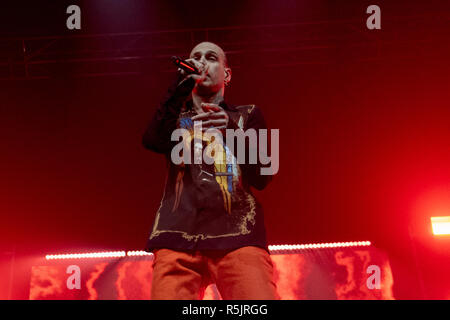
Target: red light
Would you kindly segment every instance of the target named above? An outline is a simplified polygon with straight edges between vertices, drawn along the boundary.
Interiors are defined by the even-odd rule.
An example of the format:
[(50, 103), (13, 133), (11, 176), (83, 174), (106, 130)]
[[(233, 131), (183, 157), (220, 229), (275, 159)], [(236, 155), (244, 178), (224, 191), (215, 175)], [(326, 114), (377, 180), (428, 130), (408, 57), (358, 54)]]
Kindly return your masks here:
[(195, 71), (194, 68), (187, 64), (181, 61), (179, 63), (189, 69), (193, 71)]

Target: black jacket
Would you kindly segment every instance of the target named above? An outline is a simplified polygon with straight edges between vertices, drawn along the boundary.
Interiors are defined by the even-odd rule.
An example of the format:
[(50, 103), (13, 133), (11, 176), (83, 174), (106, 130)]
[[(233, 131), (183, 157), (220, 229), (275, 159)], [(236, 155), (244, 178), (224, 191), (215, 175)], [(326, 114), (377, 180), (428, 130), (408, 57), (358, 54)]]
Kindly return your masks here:
[[(158, 108), (143, 137), (143, 143), (146, 148), (166, 156), (168, 170), (163, 198), (155, 218), (146, 249), (151, 252), (154, 248), (164, 248), (194, 250), (221, 249), (232, 249), (250, 245), (260, 246), (267, 250), (266, 235), (262, 208), (252, 193), (250, 186), (260, 190), (268, 184), (272, 177), (260, 175), (261, 164), (237, 164), (234, 151), (224, 147), (222, 155), (228, 157), (226, 164), (185, 164), (175, 165), (171, 160), (170, 156), (172, 149), (178, 142), (171, 141), (172, 132), (181, 126), (191, 131), (192, 127), (185, 127), (193, 113), (192, 104), (189, 99), (194, 83), (188, 81), (178, 87), (178, 79), (170, 88), (167, 96)], [(226, 111), (229, 117), (229, 129), (266, 129), (264, 118), (259, 108), (253, 105), (235, 106), (223, 102), (219, 105)], [(246, 146), (246, 156), (251, 147), (247, 141)]]

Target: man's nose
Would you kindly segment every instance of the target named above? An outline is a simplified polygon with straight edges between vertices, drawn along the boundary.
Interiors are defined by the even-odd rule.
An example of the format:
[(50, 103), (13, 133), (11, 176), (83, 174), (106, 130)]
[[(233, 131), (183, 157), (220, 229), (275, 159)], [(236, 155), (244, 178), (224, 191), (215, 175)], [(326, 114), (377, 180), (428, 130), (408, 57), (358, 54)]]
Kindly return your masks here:
[(204, 65), (202, 66), (205, 66), (207, 62), (206, 57), (204, 56), (202, 56), (200, 60), (200, 63)]

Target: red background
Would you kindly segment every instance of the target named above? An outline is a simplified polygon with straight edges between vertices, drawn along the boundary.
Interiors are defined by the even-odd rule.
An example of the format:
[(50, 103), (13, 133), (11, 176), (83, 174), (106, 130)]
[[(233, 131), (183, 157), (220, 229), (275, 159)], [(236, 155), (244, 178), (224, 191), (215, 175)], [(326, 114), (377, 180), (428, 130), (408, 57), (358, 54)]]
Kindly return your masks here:
[[(430, 234), (429, 216), (450, 214), (450, 183), (449, 32), (448, 5), (443, 1), (397, 2), (377, 1), (382, 10), (382, 30), (370, 31), (365, 25), (367, 1), (241, 1), (220, 6), (207, 2), (127, 1), (127, 5), (102, 1), (79, 2), (82, 8), (82, 31), (65, 30), (65, 8), (69, 3), (42, 2), (1, 10), (2, 39), (27, 36), (89, 34), (238, 26), (251, 26), (311, 22), (309, 40), (318, 38), (315, 29), (326, 33), (327, 48), (304, 50), (301, 63), (290, 63), (293, 54), (287, 49), (276, 51), (276, 40), (303, 39), (305, 35), (287, 34), (274, 39), (267, 33), (247, 55), (231, 54), (239, 45), (229, 48), (224, 44), (233, 73), (231, 88), (226, 93), (227, 101), (238, 104), (254, 103), (261, 107), (270, 127), (280, 129), (280, 172), (267, 189), (257, 194), (264, 207), (269, 244), (369, 240), (389, 252), (399, 297), (423, 296), (418, 278), (421, 272), (427, 296), (449, 297), (448, 283), (442, 268), (448, 261), (448, 241), (433, 239)], [(145, 150), (141, 144), (141, 137), (150, 118), (170, 82), (170, 60), (155, 65), (141, 64), (145, 72), (136, 75), (74, 78), (81, 69), (75, 64), (53, 65), (55, 77), (42, 80), (2, 79), (0, 84), (1, 198), (1, 242), (5, 252), (15, 249), (18, 257), (56, 252), (143, 248), (162, 195), (165, 171), (163, 157)], [(415, 257), (408, 229), (409, 225), (416, 236)], [(187, 55), (192, 47), (186, 45), (180, 54)], [(9, 50), (3, 49), (3, 58), (7, 59)], [(333, 22), (315, 27), (315, 23)]]

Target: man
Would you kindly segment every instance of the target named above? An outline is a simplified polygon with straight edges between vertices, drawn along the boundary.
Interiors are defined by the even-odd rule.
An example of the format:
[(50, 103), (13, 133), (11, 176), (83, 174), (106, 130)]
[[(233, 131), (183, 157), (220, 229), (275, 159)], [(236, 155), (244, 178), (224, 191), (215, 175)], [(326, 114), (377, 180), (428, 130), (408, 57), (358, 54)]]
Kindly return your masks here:
[[(224, 101), (225, 88), (231, 82), (231, 70), (228, 66), (224, 51), (218, 45), (208, 42), (202, 42), (193, 49), (188, 60), (202, 72), (198, 75), (187, 75), (179, 70), (178, 78), (169, 91), (168, 96), (158, 109), (143, 137), (143, 143), (146, 148), (167, 155), (168, 171), (164, 195), (147, 244), (147, 250), (154, 253), (151, 299), (201, 299), (208, 284), (215, 283), (223, 299), (279, 299), (273, 279), (273, 266), (267, 247), (262, 209), (249, 188), (263, 189), (272, 177), (260, 174), (261, 164), (237, 164), (234, 152), (225, 146), (214, 157), (214, 164), (207, 164), (198, 162), (175, 164), (171, 157), (173, 147), (179, 142), (170, 140), (175, 129), (182, 128), (190, 134), (195, 133), (194, 124), (201, 122), (202, 128), (228, 129), (262, 129), (267, 128), (261, 112), (256, 106), (232, 106)], [(212, 142), (207, 137), (192, 137), (187, 139), (194, 154)], [(215, 161), (222, 156), (226, 161)]]

